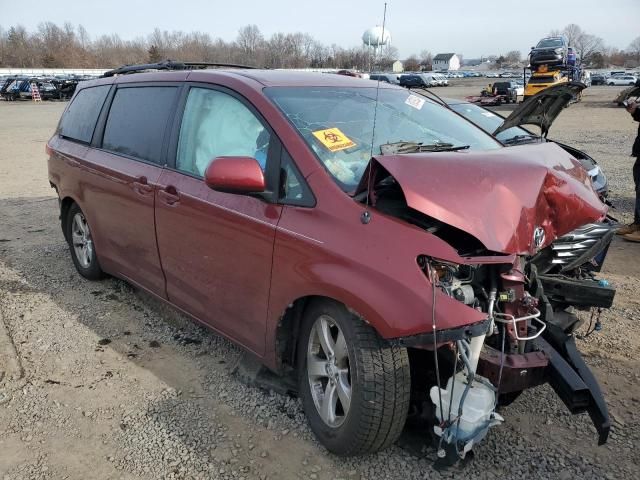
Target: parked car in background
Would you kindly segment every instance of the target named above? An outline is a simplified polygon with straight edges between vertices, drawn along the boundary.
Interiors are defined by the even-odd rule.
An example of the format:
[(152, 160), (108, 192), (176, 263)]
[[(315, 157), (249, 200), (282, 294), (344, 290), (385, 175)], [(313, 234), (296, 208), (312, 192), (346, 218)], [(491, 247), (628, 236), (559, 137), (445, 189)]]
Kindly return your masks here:
[(490, 72), (486, 74), (487, 79), (488, 78), (499, 78), (500, 74), (496, 72)]
[(377, 80), (388, 83), (393, 84), (398, 84), (400, 83), (398, 74), (392, 73), (373, 73), (368, 76), (370, 80)]
[(516, 80), (515, 83), (515, 88), (517, 96), (524, 96), (524, 91), (525, 89), (523, 80)]
[[(607, 213), (580, 164), (551, 142), (507, 148), (486, 132), (440, 104), (396, 86), (346, 76), (271, 70), (200, 70), (181, 63), (164, 62), (152, 73), (149, 65), (123, 67), (106, 73), (105, 78), (80, 84), (47, 147), (50, 184), (58, 194), (61, 226), (78, 274), (94, 281), (109, 273), (145, 290), (242, 346), (278, 374), (292, 378), (312, 431), (328, 450), (347, 456), (388, 448), (399, 437), (409, 413), (429, 420), (440, 445), (452, 459), (461, 457), (485, 437), (487, 430), (505, 420), (496, 410), (501, 399), (508, 401), (525, 389), (549, 382), (566, 405), (579, 405), (573, 412), (589, 412), (601, 442), (606, 441), (610, 422), (604, 397), (572, 338), (579, 321), (573, 305), (610, 306), (615, 290), (599, 284), (595, 277), (561, 277), (543, 274), (555, 265), (552, 242), (579, 227), (603, 219)], [(568, 289), (590, 289), (578, 302), (561, 294)]]
[(428, 88), (432, 86), (430, 81), (424, 78), (421, 74), (417, 73), (401, 74), (399, 80), (399, 85), (405, 87), (409, 88), (416, 87), (423, 87)]
[(433, 73), (427, 72), (423, 72), (419, 74), (424, 80), (424, 84), (428, 87), (434, 87), (439, 86), (439, 82), (440, 83)]
[(609, 77), (606, 81), (608, 86), (634, 86), (637, 80), (636, 76), (627, 75), (616, 75)]
[(436, 82), (435, 86), (448, 86), (448, 80), (445, 76), (444, 74), (443, 74), (436, 73), (431, 75), (435, 82)]

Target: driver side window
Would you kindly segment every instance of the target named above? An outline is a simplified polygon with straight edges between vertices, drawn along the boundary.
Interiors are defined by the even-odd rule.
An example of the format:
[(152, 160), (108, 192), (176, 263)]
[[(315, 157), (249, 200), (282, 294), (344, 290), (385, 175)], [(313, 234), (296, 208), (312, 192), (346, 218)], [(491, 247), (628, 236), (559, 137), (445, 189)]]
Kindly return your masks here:
[(222, 156), (241, 156), (255, 158), (265, 171), (270, 138), (270, 134), (254, 114), (240, 101), (227, 93), (203, 88), (192, 88), (189, 92), (181, 125), (176, 160), (176, 169), (202, 177), (207, 167), (214, 158)]

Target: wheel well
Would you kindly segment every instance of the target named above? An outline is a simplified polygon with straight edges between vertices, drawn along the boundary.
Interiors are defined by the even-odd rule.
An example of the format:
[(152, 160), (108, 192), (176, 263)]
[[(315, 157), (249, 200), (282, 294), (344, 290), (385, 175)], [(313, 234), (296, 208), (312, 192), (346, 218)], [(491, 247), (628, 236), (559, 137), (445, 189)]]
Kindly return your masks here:
[(314, 302), (326, 300), (327, 301), (342, 303), (330, 297), (314, 295), (310, 295), (297, 299), (289, 305), (281, 317), (276, 330), (275, 340), (276, 344), (276, 363), (279, 371), (296, 369), (297, 349), (297, 341), (304, 313), (309, 305)]
[(67, 212), (68, 212), (70, 208), (75, 202), (71, 197), (66, 197), (61, 201), (60, 208), (60, 217), (61, 227), (65, 238), (68, 242), (67, 234), (65, 226), (65, 221), (67, 216)]

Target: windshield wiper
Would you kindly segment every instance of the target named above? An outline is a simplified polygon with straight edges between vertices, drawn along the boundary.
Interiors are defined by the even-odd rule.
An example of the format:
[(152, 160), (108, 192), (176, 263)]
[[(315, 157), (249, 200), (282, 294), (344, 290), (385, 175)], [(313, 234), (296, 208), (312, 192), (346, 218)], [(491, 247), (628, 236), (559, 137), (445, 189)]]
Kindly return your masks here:
[(502, 142), (503, 144), (508, 145), (518, 143), (531, 143), (535, 140), (536, 141), (540, 140), (540, 137), (533, 135), (528, 134), (524, 134), (522, 135), (516, 135), (510, 138), (503, 141)]
[(470, 145), (463, 145), (455, 146), (450, 143), (439, 142), (431, 144), (424, 144), (420, 142), (407, 142), (402, 141), (398, 142), (383, 144), (380, 146), (381, 154), (385, 155), (406, 154), (410, 153), (429, 152), (452, 151), (465, 150), (470, 148)]

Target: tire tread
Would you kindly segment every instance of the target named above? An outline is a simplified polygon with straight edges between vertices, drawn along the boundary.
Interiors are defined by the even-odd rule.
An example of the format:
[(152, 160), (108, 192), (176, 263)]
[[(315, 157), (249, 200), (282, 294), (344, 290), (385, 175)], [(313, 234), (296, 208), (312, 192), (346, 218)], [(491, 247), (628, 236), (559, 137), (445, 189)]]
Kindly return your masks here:
[(409, 358), (405, 348), (394, 346), (378, 336), (374, 329), (365, 323), (358, 317), (353, 315), (358, 342), (357, 354), (361, 356), (359, 364), (363, 366), (362, 387), (364, 401), (358, 406), (363, 410), (356, 440), (345, 454), (354, 455), (382, 450), (396, 441), (403, 429), (409, 408), (410, 386)]

